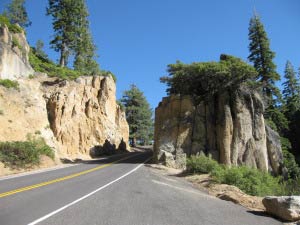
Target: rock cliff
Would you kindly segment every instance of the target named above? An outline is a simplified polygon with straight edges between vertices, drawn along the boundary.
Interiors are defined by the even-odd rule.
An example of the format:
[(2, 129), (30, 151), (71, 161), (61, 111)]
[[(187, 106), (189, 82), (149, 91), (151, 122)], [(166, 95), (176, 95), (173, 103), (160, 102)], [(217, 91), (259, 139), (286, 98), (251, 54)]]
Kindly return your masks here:
[(5, 25), (0, 26), (0, 79), (6, 79), (15, 80), (22, 77), (28, 77), (29, 75), (34, 73), (34, 71), (30, 65), (29, 60), (29, 55), (30, 47), (27, 42), (24, 32), (18, 33), (11, 33)]
[[(8, 28), (4, 25), (0, 25), (0, 79), (8, 79), (17, 81), (19, 85), (19, 89), (10, 89), (0, 86), (0, 141), (23, 141), (28, 139), (28, 135), (40, 137), (44, 138), (47, 144), (54, 148), (57, 156), (63, 158), (86, 158), (91, 156), (94, 146), (101, 147), (105, 142), (117, 148), (121, 143), (122, 149), (128, 146), (129, 130), (125, 115), (116, 102), (116, 87), (113, 78), (109, 76), (80, 77), (73, 81), (60, 80), (56, 78), (50, 78), (43, 74), (35, 73), (29, 62), (29, 54), (30, 48), (26, 40), (24, 32), (18, 33), (9, 32)], [(30, 74), (35, 75), (33, 79)]]
[(116, 103), (115, 90), (115, 83), (111, 77), (103, 77), (99, 76), (91, 77), (81, 77), (74, 81), (66, 81), (58, 80), (44, 76), (33, 79), (18, 79), (20, 86), (19, 90), (9, 89), (0, 86), (0, 111), (1, 109), (0, 122), (1, 126), (0, 133), (0, 141), (9, 141), (26, 140), (28, 134), (43, 137), (49, 145), (55, 149), (58, 157), (77, 158), (88, 158), (94, 146), (103, 145), (106, 140), (118, 147), (122, 140), (128, 145), (129, 129), (124, 113)]
[(194, 105), (192, 98), (188, 96), (172, 96), (164, 98), (155, 111), (155, 136), (154, 155), (157, 160), (176, 167), (182, 167), (185, 155), (195, 155), (201, 153), (205, 153), (221, 163), (228, 165), (245, 165), (260, 169), (265, 171), (270, 170), (276, 174), (280, 173), (283, 158), (278, 135), (265, 125), (263, 113), (264, 111), (264, 106), (259, 94), (246, 88), (242, 88), (234, 92), (226, 91), (221, 94), (215, 95), (211, 100)]
[(56, 139), (61, 145), (60, 149), (69, 155), (76, 156), (77, 153), (86, 154), (90, 154), (93, 147), (104, 144), (106, 140), (113, 144), (118, 148), (122, 140), (128, 145), (127, 141), (129, 137), (129, 130), (125, 114), (116, 103), (116, 89), (114, 81), (111, 77), (82, 77), (70, 82), (63, 81), (52, 86), (49, 83), (44, 86), (47, 112), (51, 130), (52, 130)]

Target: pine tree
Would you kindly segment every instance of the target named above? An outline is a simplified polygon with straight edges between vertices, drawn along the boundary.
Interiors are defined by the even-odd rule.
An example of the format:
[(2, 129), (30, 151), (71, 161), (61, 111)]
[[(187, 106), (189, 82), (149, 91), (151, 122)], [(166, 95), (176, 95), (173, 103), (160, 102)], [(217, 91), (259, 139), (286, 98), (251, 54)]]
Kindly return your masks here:
[(55, 51), (60, 52), (60, 58), (59, 63), (62, 68), (67, 64), (68, 58), (70, 56), (73, 45), (76, 37), (75, 36), (73, 18), (74, 15), (73, 0), (48, 0), (47, 15), (51, 15), (53, 19), (53, 23), (52, 23), (54, 31), (55, 31), (54, 38), (50, 43), (52, 47)]
[(147, 144), (152, 135), (153, 129), (152, 112), (150, 106), (142, 92), (135, 85), (131, 85), (131, 87), (129, 90), (125, 91), (121, 100), (122, 104), (125, 106), (126, 118), (129, 125), (130, 133), (130, 143), (135, 147), (137, 139), (141, 144)]
[(31, 23), (28, 17), (27, 12), (25, 8), (25, 0), (12, 0), (12, 2), (8, 5), (7, 9), (4, 14), (9, 19), (12, 24), (18, 24), (22, 27), (24, 28), (30, 26), (31, 24)]
[(51, 42), (52, 47), (57, 51), (60, 52), (60, 58), (59, 63), (63, 68), (67, 63), (70, 55), (75, 55), (74, 64), (74, 68), (79, 71), (87, 75), (99, 73), (99, 66), (95, 59), (95, 54), (96, 48), (93, 42), (89, 28), (88, 12), (85, 0), (48, 0), (49, 5), (47, 9), (47, 15), (51, 15), (53, 18), (53, 28), (55, 32), (54, 38)]
[(89, 14), (88, 15), (88, 10), (86, 4), (84, 0), (77, 0), (76, 3), (77, 4), (76, 8), (77, 14), (76, 12), (77, 17), (76, 22), (77, 20), (76, 28), (77, 26), (77, 42), (75, 46), (75, 53), (74, 68), (79, 71), (87, 75), (91, 75), (99, 73), (99, 64), (95, 61), (96, 53), (95, 55), (96, 48), (91, 35), (89, 26), (89, 22), (87, 18)]
[(290, 61), (287, 61), (284, 73), (284, 76), (286, 80), (283, 84), (284, 89), (283, 90), (283, 97), (285, 102), (286, 114), (289, 119), (296, 111), (300, 109), (300, 87), (298, 79), (297, 81), (296, 73)]
[(256, 70), (258, 74), (256, 79), (261, 83), (262, 87), (262, 93), (265, 100), (266, 107), (265, 116), (267, 122), (272, 128), (276, 130), (281, 134), (286, 130), (288, 126), (288, 122), (279, 105), (282, 99), (280, 91), (275, 84), (276, 81), (280, 80), (280, 75), (276, 71), (276, 66), (273, 61), (275, 54), (270, 48), (270, 43), (263, 25), (260, 20), (259, 16), (255, 14), (250, 20), (249, 29), (249, 33), (248, 37), (250, 42), (249, 45), (249, 49), (250, 53), (248, 57), (249, 61), (253, 63), (253, 65)]
[(249, 32), (249, 38), (250, 42), (249, 47), (250, 54), (248, 57), (249, 61), (253, 63), (254, 66), (258, 73), (257, 81), (258, 79), (262, 84), (263, 89), (263, 93), (266, 98), (269, 105), (274, 104), (273, 99), (273, 95), (280, 98), (280, 93), (278, 89), (275, 85), (276, 81), (280, 80), (280, 76), (276, 71), (276, 66), (273, 61), (275, 54), (274, 52), (270, 50), (270, 45), (269, 40), (266, 33), (263, 25), (260, 20), (260, 19), (256, 14), (250, 19)]

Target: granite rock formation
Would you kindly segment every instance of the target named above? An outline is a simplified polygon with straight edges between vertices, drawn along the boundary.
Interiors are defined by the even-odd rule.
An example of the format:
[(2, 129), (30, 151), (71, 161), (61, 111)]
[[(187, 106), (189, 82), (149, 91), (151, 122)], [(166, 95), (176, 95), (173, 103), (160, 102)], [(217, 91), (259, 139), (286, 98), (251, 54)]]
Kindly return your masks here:
[[(283, 159), (281, 149), (280, 142), (277, 134), (266, 126), (263, 114), (264, 110), (264, 105), (259, 94), (246, 88), (242, 88), (234, 92), (226, 91), (221, 94), (217, 94), (210, 101), (203, 101), (196, 105), (190, 96), (172, 96), (164, 98), (155, 111), (155, 134), (154, 155), (157, 161), (161, 161), (167, 164), (172, 164), (176, 167), (183, 167), (182, 160), (186, 154), (188, 156), (203, 153), (222, 163), (230, 166), (245, 165), (266, 171), (271, 170), (276, 174), (280, 173)], [(165, 161), (167, 153), (168, 162)], [(173, 158), (169, 157), (171, 152)]]

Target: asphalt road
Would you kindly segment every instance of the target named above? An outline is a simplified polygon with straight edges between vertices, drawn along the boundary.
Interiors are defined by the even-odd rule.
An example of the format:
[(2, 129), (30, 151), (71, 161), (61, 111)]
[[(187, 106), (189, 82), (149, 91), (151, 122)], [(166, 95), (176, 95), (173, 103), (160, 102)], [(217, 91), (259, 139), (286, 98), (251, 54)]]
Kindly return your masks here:
[[(69, 224), (76, 225), (88, 225), (92, 224), (111, 225), (226, 225), (277, 225), (281, 223), (269, 217), (256, 215), (243, 207), (210, 196), (205, 193), (195, 189), (187, 182), (180, 178), (163, 175), (160, 171), (142, 164), (150, 157), (150, 153), (133, 153), (129, 155), (116, 156), (109, 159), (83, 163), (71, 167), (3, 180), (0, 180), (0, 225), (38, 224), (65, 225)], [(111, 164), (110, 163), (125, 157), (127, 159)]]

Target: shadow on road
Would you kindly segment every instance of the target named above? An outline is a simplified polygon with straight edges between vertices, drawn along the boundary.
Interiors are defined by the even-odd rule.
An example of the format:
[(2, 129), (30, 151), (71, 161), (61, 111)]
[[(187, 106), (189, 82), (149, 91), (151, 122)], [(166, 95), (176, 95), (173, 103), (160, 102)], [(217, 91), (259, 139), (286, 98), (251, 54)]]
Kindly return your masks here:
[[(104, 154), (98, 157), (94, 157), (94, 158), (90, 160), (76, 159), (72, 160), (65, 158), (60, 159), (62, 163), (67, 164), (76, 164), (80, 163), (85, 164), (105, 164), (113, 162), (116, 164), (120, 164), (124, 163), (128, 164), (138, 164), (142, 163), (153, 155), (152, 147), (146, 147), (142, 146), (144, 147), (137, 147), (131, 148), (131, 150), (130, 151), (118, 150), (113, 151), (113, 153), (110, 152), (108, 155)], [(145, 163), (148, 164), (152, 164), (152, 159)], [(109, 145), (108, 143), (107, 146)]]

